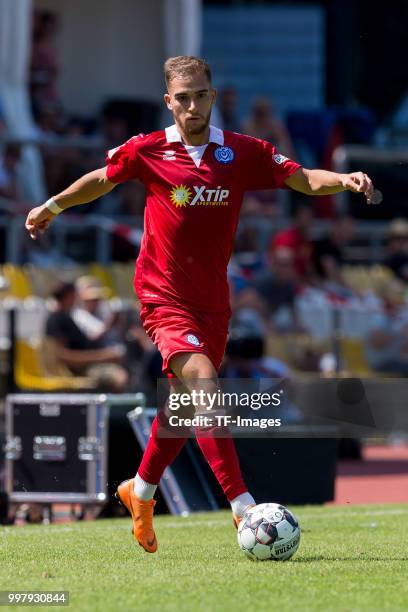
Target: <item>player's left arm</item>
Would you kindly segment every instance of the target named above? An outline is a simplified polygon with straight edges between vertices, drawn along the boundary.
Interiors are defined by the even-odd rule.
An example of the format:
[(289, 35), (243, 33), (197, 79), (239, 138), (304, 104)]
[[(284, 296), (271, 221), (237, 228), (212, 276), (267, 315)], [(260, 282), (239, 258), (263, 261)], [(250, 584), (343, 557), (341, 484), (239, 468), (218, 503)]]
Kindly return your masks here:
[(364, 194), (369, 205), (373, 196), (374, 188), (373, 183), (368, 175), (362, 172), (355, 172), (348, 174), (342, 174), (320, 169), (308, 169), (301, 167), (284, 181), (287, 186), (306, 195), (327, 195), (339, 193), (347, 190)]

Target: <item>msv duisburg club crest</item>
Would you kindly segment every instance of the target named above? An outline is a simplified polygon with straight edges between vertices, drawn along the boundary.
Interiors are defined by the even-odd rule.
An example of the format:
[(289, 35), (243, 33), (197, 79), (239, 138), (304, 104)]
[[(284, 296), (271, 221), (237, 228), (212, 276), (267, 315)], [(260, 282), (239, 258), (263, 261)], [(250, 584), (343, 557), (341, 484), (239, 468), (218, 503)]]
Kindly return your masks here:
[(215, 148), (214, 154), (215, 158), (218, 162), (226, 164), (232, 162), (234, 159), (235, 155), (233, 150), (229, 147), (223, 146), (221, 146), (216, 149)]

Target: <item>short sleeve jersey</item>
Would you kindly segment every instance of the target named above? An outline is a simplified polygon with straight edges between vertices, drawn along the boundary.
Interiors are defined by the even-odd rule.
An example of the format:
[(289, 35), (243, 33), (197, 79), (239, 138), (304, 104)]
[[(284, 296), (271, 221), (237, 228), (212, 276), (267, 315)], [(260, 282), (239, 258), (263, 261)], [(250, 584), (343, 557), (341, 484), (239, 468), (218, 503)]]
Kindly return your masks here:
[(232, 251), (241, 205), (245, 191), (284, 187), (284, 181), (301, 166), (280, 154), (270, 143), (247, 136), (211, 127), (209, 142), (198, 166), (186, 149), (175, 126), (146, 135), (140, 134), (107, 153), (107, 179), (115, 183), (138, 179), (146, 186), (145, 227), (135, 273), (135, 289), (141, 303), (178, 304), (195, 310), (216, 311), (229, 309), (229, 292), (227, 280), (227, 267)]

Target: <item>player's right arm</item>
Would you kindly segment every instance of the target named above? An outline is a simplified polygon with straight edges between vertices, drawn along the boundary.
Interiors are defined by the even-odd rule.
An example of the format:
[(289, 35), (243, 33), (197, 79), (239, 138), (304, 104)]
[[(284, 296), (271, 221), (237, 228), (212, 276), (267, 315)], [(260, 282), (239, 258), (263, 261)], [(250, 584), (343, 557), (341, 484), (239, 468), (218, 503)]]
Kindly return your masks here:
[[(107, 168), (105, 167), (93, 171), (81, 177), (66, 189), (57, 195), (53, 196), (52, 199), (59, 208), (63, 210), (76, 205), (88, 203), (110, 192), (116, 185), (116, 183), (110, 182), (107, 177)], [(26, 221), (25, 226), (32, 239), (36, 239), (39, 232), (42, 233), (46, 230), (53, 219), (57, 216), (49, 207), (50, 199), (48, 202), (34, 208), (29, 212)]]

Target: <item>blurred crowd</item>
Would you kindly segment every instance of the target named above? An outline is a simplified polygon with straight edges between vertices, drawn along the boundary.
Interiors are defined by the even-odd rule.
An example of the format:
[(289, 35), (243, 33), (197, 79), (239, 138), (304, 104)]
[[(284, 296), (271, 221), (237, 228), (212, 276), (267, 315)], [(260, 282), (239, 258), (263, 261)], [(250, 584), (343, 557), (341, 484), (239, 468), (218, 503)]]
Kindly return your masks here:
[[(248, 253), (235, 253), (229, 265), (228, 274), (233, 315), (221, 375), (235, 378), (288, 377), (299, 372), (326, 376), (383, 374), (403, 377), (408, 369), (408, 220), (396, 219), (389, 224), (386, 235), (384, 261), (380, 266), (353, 266), (348, 263), (348, 253), (355, 231), (355, 221), (350, 217), (344, 216), (330, 222), (325, 232), (317, 237), (313, 235), (314, 220), (312, 208), (299, 204), (290, 225), (275, 233), (263, 253), (256, 257), (248, 257)], [(29, 335), (41, 339), (38, 345), (44, 378), (70, 377), (86, 388), (112, 392), (126, 392), (136, 388), (145, 392), (154, 403), (157, 379), (162, 376), (160, 355), (142, 328), (136, 296), (132, 296), (132, 263), (121, 272), (126, 294), (113, 293), (110, 281), (119, 273), (114, 267), (100, 268), (98, 278), (90, 272), (70, 270), (68, 274), (56, 267), (47, 290), (39, 292), (34, 286), (44, 272), (35, 267), (16, 269), (9, 265), (3, 266), (0, 287), (4, 307), (13, 294), (8, 285), (24, 274), (32, 279), (32, 294), (24, 300), (41, 299), (41, 322)], [(335, 315), (349, 312), (351, 327), (345, 329)], [(20, 303), (22, 317), (34, 307)], [(347, 340), (352, 342), (352, 361), (348, 360)]]
[[(279, 337), (298, 338), (297, 354), (291, 356), (296, 369), (334, 374), (345, 373), (373, 374), (379, 372), (404, 376), (408, 362), (408, 220), (396, 219), (389, 224), (384, 237), (384, 260), (380, 266), (353, 266), (348, 263), (348, 255), (355, 233), (356, 222), (349, 216), (340, 217), (330, 222), (326, 232), (319, 237), (313, 237), (313, 209), (301, 204), (295, 212), (292, 225), (276, 233), (270, 241), (263, 262), (247, 267), (244, 258), (241, 264), (239, 254), (235, 255), (230, 265), (230, 278), (233, 309), (233, 326), (245, 328), (255, 336), (271, 339), (270, 352), (279, 347)], [(334, 347), (337, 336), (342, 335), (347, 339), (348, 331), (334, 319), (338, 311), (349, 312), (354, 321), (352, 336), (354, 340), (354, 355), (361, 355), (360, 372), (353, 372)], [(319, 333), (328, 312), (331, 343), (319, 342), (325, 334)], [(309, 311), (313, 320), (304, 316)]]

